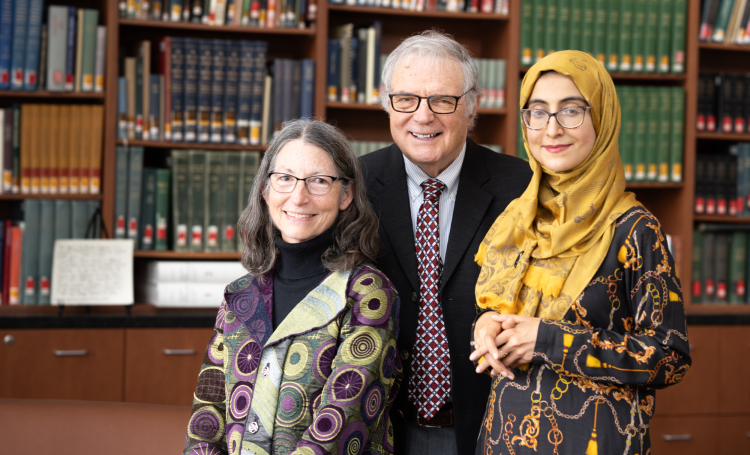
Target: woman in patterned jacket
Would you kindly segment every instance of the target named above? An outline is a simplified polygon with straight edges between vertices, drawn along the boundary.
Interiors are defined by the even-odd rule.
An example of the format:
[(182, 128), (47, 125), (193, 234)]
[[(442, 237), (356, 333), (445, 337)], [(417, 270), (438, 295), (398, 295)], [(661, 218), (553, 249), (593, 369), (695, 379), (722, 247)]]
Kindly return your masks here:
[(646, 454), (650, 448), (649, 421), (655, 411), (655, 389), (679, 383), (689, 369), (690, 360), (681, 286), (659, 222), (626, 190), (623, 168), (617, 146), (620, 126), (620, 109), (613, 82), (603, 66), (586, 53), (565, 50), (547, 56), (530, 69), (523, 80), (520, 105), (525, 143), (534, 177), (523, 195), (509, 205), (487, 234), (475, 259), (482, 269), (476, 287), (477, 304), (488, 312), (479, 316), (474, 330), (475, 350), (470, 358), (478, 362), (477, 373), (492, 370), (493, 383), (476, 451), (477, 455), (546, 453), (573, 454)]
[(197, 383), (184, 454), (321, 454), (392, 453), (393, 430), (387, 412), (399, 388), (402, 370), (396, 347), (399, 301), (396, 291), (386, 277), (371, 265), (378, 251), (377, 221), (366, 197), (359, 165), (344, 137), (336, 128), (321, 122), (302, 120), (287, 123), (273, 138), (263, 158), (247, 207), (239, 220), (239, 231), (244, 244), (242, 263), (250, 273), (227, 286), (216, 321), (215, 331), (206, 352)]

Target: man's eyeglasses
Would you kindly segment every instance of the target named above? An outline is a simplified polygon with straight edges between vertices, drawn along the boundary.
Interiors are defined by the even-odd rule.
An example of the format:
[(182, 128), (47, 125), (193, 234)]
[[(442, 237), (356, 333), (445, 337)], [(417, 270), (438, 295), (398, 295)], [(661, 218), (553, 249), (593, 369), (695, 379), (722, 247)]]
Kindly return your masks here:
[(458, 101), (465, 95), (474, 89), (471, 89), (460, 96), (444, 95), (435, 95), (424, 97), (412, 94), (389, 94), (391, 105), (395, 111), (403, 113), (412, 113), (418, 110), (422, 99), (426, 99), (429, 109), (436, 114), (452, 114), (457, 108)]
[(324, 175), (315, 175), (305, 178), (301, 178), (285, 173), (269, 172), (268, 176), (270, 180), (272, 189), (280, 193), (289, 193), (293, 192), (298, 181), (303, 181), (309, 193), (313, 195), (323, 195), (328, 194), (331, 190), (335, 181), (339, 180), (344, 181), (351, 180), (343, 177), (336, 177)]
[(564, 128), (571, 129), (576, 128), (582, 124), (585, 117), (585, 111), (591, 108), (587, 106), (574, 106), (564, 108), (557, 112), (551, 113), (541, 109), (524, 109), (520, 110), (522, 118), (525, 124), (529, 129), (536, 130), (542, 129), (548, 124), (550, 117), (555, 117), (558, 123)]

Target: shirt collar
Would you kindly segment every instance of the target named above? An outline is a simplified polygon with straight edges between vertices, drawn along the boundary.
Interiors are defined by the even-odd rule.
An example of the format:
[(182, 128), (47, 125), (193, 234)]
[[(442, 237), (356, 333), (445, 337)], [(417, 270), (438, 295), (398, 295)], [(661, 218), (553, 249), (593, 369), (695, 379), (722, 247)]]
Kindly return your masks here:
[[(412, 162), (405, 155), (403, 156), (407, 178), (407, 183), (410, 199), (413, 201), (422, 196), (423, 191), (420, 184), (431, 177), (427, 174), (417, 165)], [(458, 183), (460, 172), (465, 155), (466, 147), (465, 141), (463, 147), (458, 157), (444, 170), (439, 174), (436, 178), (445, 184), (446, 188), (444, 189), (443, 194), (454, 196)]]

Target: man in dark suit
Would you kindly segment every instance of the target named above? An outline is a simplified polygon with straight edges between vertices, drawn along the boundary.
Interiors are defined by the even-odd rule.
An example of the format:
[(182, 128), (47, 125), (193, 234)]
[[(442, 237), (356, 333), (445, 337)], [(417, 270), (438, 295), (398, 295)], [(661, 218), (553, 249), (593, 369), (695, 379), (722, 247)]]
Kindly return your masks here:
[(508, 203), (522, 194), (532, 176), (528, 164), (517, 158), (499, 154), (477, 144), (467, 137), (475, 119), (479, 96), (476, 65), (467, 50), (449, 36), (431, 30), (408, 38), (390, 55), (383, 68), (383, 106), (389, 114), (391, 131), (395, 144), (361, 158), (369, 196), (380, 219), (380, 231), (384, 252), (378, 265), (395, 285), (401, 297), (399, 349), (406, 376), (391, 412), (396, 454), (450, 454), (473, 455), (490, 388), (490, 376), (477, 374), (469, 359), (471, 326), (476, 314), (474, 288), (480, 269), (473, 258), (486, 232)]

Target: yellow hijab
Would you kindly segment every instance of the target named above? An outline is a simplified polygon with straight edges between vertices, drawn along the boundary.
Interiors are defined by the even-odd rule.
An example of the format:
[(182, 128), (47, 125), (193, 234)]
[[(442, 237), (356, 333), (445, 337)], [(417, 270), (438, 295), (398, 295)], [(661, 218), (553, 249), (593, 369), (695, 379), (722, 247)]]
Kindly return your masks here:
[(541, 73), (551, 70), (570, 77), (591, 107), (589, 111), (597, 135), (593, 149), (585, 161), (570, 171), (553, 172), (538, 163), (529, 150), (526, 128), (522, 128), (525, 146), (533, 176), (529, 185), (521, 197), (511, 202), (494, 223), (481, 244), (475, 260), (482, 268), (475, 290), (478, 306), (501, 312), (552, 319), (561, 319), (594, 276), (609, 250), (617, 219), (631, 207), (640, 205), (633, 194), (625, 191), (624, 171), (618, 149), (618, 137), (621, 123), (620, 108), (613, 82), (604, 67), (589, 55), (578, 51), (561, 51), (549, 55), (531, 67), (522, 81), (520, 107), (524, 108)]

